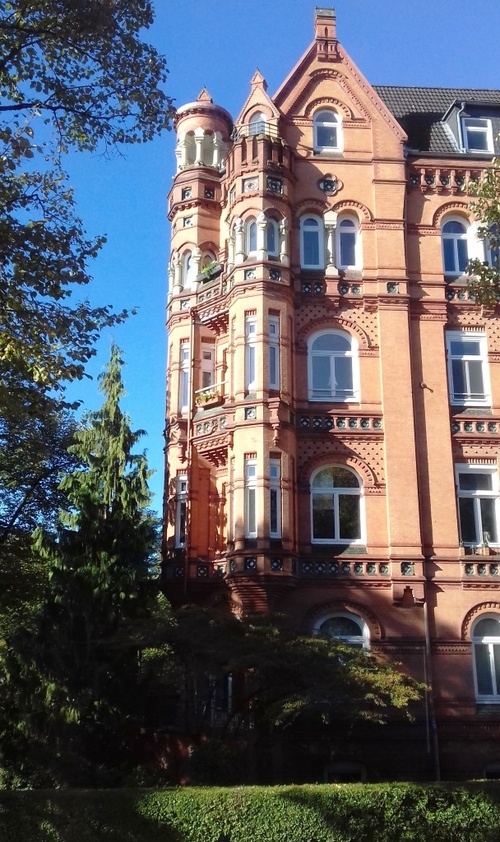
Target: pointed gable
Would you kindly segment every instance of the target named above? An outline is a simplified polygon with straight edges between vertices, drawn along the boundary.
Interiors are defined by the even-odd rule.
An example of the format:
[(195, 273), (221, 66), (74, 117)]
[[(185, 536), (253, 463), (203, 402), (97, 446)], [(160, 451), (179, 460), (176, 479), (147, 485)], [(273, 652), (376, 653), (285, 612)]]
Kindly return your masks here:
[(244, 104), (242, 109), (235, 122), (236, 127), (247, 124), (254, 114), (259, 112), (263, 114), (266, 119), (274, 123), (279, 119), (280, 113), (273, 101), (267, 93), (267, 83), (265, 79), (257, 68), (250, 82), (251, 86), (251, 91)]
[(334, 9), (316, 9), (315, 20), (315, 39), (274, 95), (273, 101), (284, 117), (294, 122), (311, 121), (313, 113), (322, 106), (336, 111), (347, 126), (382, 124), (391, 133), (398, 149), (406, 139), (404, 131), (386, 105), (343, 49), (337, 38)]

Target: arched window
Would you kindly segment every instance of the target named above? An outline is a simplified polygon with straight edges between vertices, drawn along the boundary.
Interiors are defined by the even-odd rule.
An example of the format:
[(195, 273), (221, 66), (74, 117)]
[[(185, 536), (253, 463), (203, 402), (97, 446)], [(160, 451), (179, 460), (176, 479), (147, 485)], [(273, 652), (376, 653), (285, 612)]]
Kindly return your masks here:
[(314, 142), (314, 151), (317, 153), (328, 153), (340, 151), (342, 147), (342, 141), (341, 120), (339, 115), (335, 112), (331, 110), (320, 110), (314, 114), (313, 122)]
[(192, 257), (191, 251), (188, 251), (183, 254), (182, 259), (182, 282), (184, 288), (189, 288), (195, 278), (196, 267)]
[(360, 480), (354, 472), (344, 467), (334, 466), (329, 466), (316, 471), (311, 480), (311, 531), (313, 543), (344, 544), (362, 543), (361, 500), (362, 490)]
[(338, 268), (348, 269), (351, 268), (358, 268), (361, 264), (359, 252), (359, 222), (355, 216), (341, 217), (336, 228), (337, 242), (337, 262)]
[(249, 134), (251, 135), (266, 134), (266, 117), (262, 112), (258, 112), (253, 114), (249, 122)]
[(469, 257), (468, 251), (467, 234), (468, 228), (464, 221), (456, 219), (449, 219), (443, 223), (441, 231), (442, 240), (443, 260), (444, 274), (451, 276), (459, 276), (465, 272)]
[(257, 252), (257, 223), (255, 218), (249, 218), (246, 223), (246, 255), (251, 254)]
[(343, 331), (331, 330), (312, 336), (309, 343), (308, 354), (308, 367), (309, 401), (340, 402), (359, 401), (359, 382), (357, 358), (357, 341)]
[(478, 701), (492, 703), (500, 703), (500, 615), (489, 614), (483, 615), (474, 622), (472, 629), (472, 634), (475, 692)]
[(359, 616), (346, 612), (337, 612), (323, 617), (315, 624), (314, 633), (321, 636), (331, 638), (354, 647), (368, 649), (369, 647), (369, 630), (366, 624)]
[(317, 269), (323, 269), (325, 264), (324, 243), (324, 231), (323, 220), (315, 216), (309, 215), (301, 218), (300, 223), (301, 266), (304, 268)]
[(279, 234), (278, 223), (274, 220), (270, 219), (267, 223), (266, 230), (266, 249), (269, 256), (277, 256), (279, 253)]

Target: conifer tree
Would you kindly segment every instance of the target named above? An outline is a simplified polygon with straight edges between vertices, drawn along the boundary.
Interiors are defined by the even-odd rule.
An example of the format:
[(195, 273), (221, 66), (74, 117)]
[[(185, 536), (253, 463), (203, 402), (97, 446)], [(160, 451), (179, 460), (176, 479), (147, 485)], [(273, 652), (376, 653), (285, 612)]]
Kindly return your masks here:
[(68, 501), (56, 533), (37, 532), (35, 547), (51, 569), (47, 596), (31, 628), (18, 629), (7, 642), (1, 662), (0, 682), (3, 686), (3, 707), (0, 716), (0, 763), (8, 782), (36, 785), (102, 785), (117, 783), (134, 762), (131, 746), (136, 728), (141, 721), (141, 648), (144, 644), (142, 625), (154, 607), (155, 598), (148, 589), (147, 571), (155, 550), (156, 524), (147, 509), (150, 497), (147, 484), (149, 474), (145, 455), (132, 453), (143, 431), (132, 431), (128, 417), (119, 409), (123, 390), (120, 350), (114, 345), (109, 363), (100, 381), (105, 401), (99, 411), (87, 414), (71, 448), (80, 465), (64, 477), (60, 486)]

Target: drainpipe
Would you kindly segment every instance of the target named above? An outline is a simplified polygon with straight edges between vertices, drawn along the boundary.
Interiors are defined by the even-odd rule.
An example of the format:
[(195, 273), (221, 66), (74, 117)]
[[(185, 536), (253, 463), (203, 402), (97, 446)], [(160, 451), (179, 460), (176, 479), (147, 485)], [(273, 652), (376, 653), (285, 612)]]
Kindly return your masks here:
[(187, 602), (189, 578), (189, 563), (191, 543), (190, 538), (192, 518), (192, 510), (191, 499), (193, 470), (192, 449), (193, 420), (194, 408), (195, 404), (194, 397), (195, 369), (195, 348), (194, 344), (195, 336), (196, 308), (192, 307), (190, 311), (190, 335), (189, 342), (190, 364), (190, 378), (188, 394), (188, 417), (186, 441), (187, 471), (187, 487), (185, 537), (185, 550), (184, 579), (183, 588), (184, 596)]
[[(423, 607), (424, 614), (425, 636), (425, 657), (424, 661), (425, 679), (428, 689), (426, 692), (426, 708), (428, 727), (430, 726), (434, 764), (435, 780), (440, 781), (441, 777), (438, 736), (434, 702), (431, 651), (427, 593), (425, 593), (425, 599)], [(430, 748), (429, 741), (428, 735), (428, 748)]]

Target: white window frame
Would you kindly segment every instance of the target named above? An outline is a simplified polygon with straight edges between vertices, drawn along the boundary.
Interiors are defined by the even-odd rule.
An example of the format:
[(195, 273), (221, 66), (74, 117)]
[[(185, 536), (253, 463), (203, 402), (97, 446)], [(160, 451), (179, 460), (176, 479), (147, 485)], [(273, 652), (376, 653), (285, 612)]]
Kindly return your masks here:
[(269, 331), (269, 389), (276, 391), (280, 389), (280, 320), (278, 316), (269, 316), (269, 323), (268, 327)]
[(207, 343), (201, 343), (201, 363), (200, 367), (201, 371), (200, 393), (209, 392), (214, 385), (215, 381), (215, 348), (213, 344)]
[[(491, 406), (491, 393), (486, 334), (477, 332), (446, 331), (446, 343), (450, 404), (456, 406)], [(462, 362), (463, 377), (465, 385), (470, 381), (470, 363), (480, 363), (483, 383), (483, 396), (473, 395), (470, 389), (468, 395), (463, 396), (457, 392), (453, 372), (455, 362)], [(467, 353), (467, 345), (472, 346), (473, 343), (479, 345), (479, 355)], [(461, 354), (452, 351), (452, 343), (462, 345), (464, 350)]]
[[(245, 487), (245, 507), (244, 516), (245, 538), (253, 539), (257, 537), (258, 527), (257, 474), (257, 459), (253, 458), (245, 459), (244, 469)], [(250, 516), (253, 511), (253, 517)]]
[[(358, 344), (356, 339), (345, 331), (333, 329), (316, 332), (309, 338), (308, 345), (308, 399), (311, 401), (329, 403), (358, 403), (360, 399), (359, 374), (359, 363)], [(333, 384), (328, 394), (317, 395), (313, 386), (313, 360), (316, 356), (321, 357), (328, 357), (330, 361), (330, 371)], [(352, 389), (352, 394), (343, 395), (336, 391), (334, 379), (335, 375), (335, 362), (336, 358), (351, 359)], [(339, 335), (348, 341), (350, 346), (350, 351), (343, 354), (334, 352), (320, 351), (315, 351), (313, 347), (317, 339), (327, 334)]]
[[(338, 154), (342, 151), (343, 145), (342, 119), (338, 113), (332, 109), (320, 108), (313, 116), (313, 141), (315, 154), (326, 155)], [(330, 143), (326, 145), (320, 143), (320, 138), (319, 136), (320, 130), (325, 128), (331, 128), (336, 130), (336, 143)]]
[[(324, 222), (323, 218), (314, 214), (304, 214), (300, 220), (300, 257), (301, 267), (307, 269), (324, 269), (325, 265), (325, 245)], [(312, 234), (313, 232), (317, 234), (318, 262), (306, 262), (306, 248), (305, 239), (308, 234)], [(316, 225), (308, 225), (308, 221), (313, 221)]]
[[(466, 266), (460, 269), (460, 258), (458, 245), (458, 241), (466, 243), (467, 256), (466, 265), (470, 258), (471, 254), (470, 231), (470, 227), (468, 221), (462, 217), (448, 217), (442, 219), (441, 230), (442, 257), (443, 269), (443, 274), (447, 277), (455, 278), (460, 277), (466, 273)], [(453, 243), (453, 267), (446, 269), (445, 241)], [(457, 223), (461, 225), (463, 229), (463, 233), (453, 232), (446, 232), (444, 229), (448, 223)]]
[[(311, 475), (310, 490), (310, 509), (311, 543), (325, 545), (366, 545), (363, 486), (361, 479), (353, 470), (344, 465), (331, 464), (322, 466)], [(327, 493), (331, 494), (333, 501), (333, 532), (337, 537), (320, 538), (314, 536), (314, 499)], [(359, 537), (355, 538), (340, 537), (340, 504), (338, 499), (342, 496), (357, 496), (359, 503)], [(350, 473), (356, 478), (358, 485), (350, 487), (332, 486), (318, 486), (315, 490), (314, 479), (319, 473), (328, 468), (340, 468)]]
[(257, 386), (257, 316), (245, 316), (245, 390), (247, 393), (255, 391)]
[(176, 478), (176, 505), (175, 528), (175, 548), (183, 548), (186, 544), (186, 529), (187, 507), (187, 502), (188, 480), (187, 475), (178, 475)]
[(261, 112), (257, 112), (252, 115), (249, 121), (248, 126), (248, 130), (249, 136), (255, 136), (261, 134), (267, 134), (267, 120), (265, 115)]
[[(281, 538), (282, 532), (282, 509), (281, 486), (281, 463), (279, 459), (271, 459), (269, 471), (269, 533), (271, 538)], [(276, 521), (273, 523), (272, 513), (274, 509), (276, 513)]]
[(328, 620), (338, 618), (344, 618), (354, 622), (359, 628), (359, 635), (342, 635), (333, 637), (328, 636), (330, 639), (337, 640), (344, 644), (356, 647), (360, 647), (364, 650), (369, 650), (370, 646), (370, 636), (369, 629), (365, 621), (357, 615), (346, 611), (335, 611), (320, 617), (315, 623), (313, 627), (313, 634), (316, 636), (322, 636), (321, 628)]
[[(498, 648), (497, 656), (500, 660), (500, 615), (491, 612), (478, 616), (475, 620), (471, 629), (472, 656), (473, 664), (474, 689), (476, 699), (479, 703), (496, 704), (500, 704), (500, 676), (497, 681), (497, 671), (495, 667), (495, 648)], [(489, 694), (479, 692), (478, 679), (477, 647), (486, 647), (489, 666), (490, 678), (493, 692)], [(486, 619), (490, 619), (495, 620), (498, 624), (498, 635), (477, 635), (476, 629), (480, 622)]]
[[(463, 145), (466, 152), (481, 154), (494, 154), (494, 143), (491, 119), (471, 116), (461, 118)], [(486, 148), (479, 148), (473, 145), (473, 140), (476, 135), (486, 139)]]
[[(461, 543), (465, 546), (478, 547), (485, 545), (496, 547), (500, 546), (500, 507), (498, 470), (496, 465), (479, 465), (466, 463), (455, 465), (455, 475), (457, 494), (457, 504)], [(460, 514), (460, 499), (472, 500), (475, 531), (475, 541), (463, 541)], [(497, 538), (496, 542), (490, 539), (486, 542), (486, 530), (483, 529), (482, 500), (493, 500), (493, 511), (496, 524)], [(481, 474), (491, 477), (491, 489), (461, 489), (460, 477), (467, 474)]]
[(189, 406), (190, 374), (190, 346), (188, 341), (181, 341), (179, 351), (179, 410), (180, 414), (188, 412)]
[[(342, 215), (338, 220), (335, 231), (336, 235), (336, 244), (337, 266), (340, 269), (356, 269), (361, 268), (362, 263), (361, 258), (360, 228), (359, 219), (354, 215)], [(345, 222), (352, 223), (353, 227), (348, 233), (353, 234), (354, 238), (354, 263), (347, 262), (343, 259), (342, 238), (343, 231), (341, 225)]]

